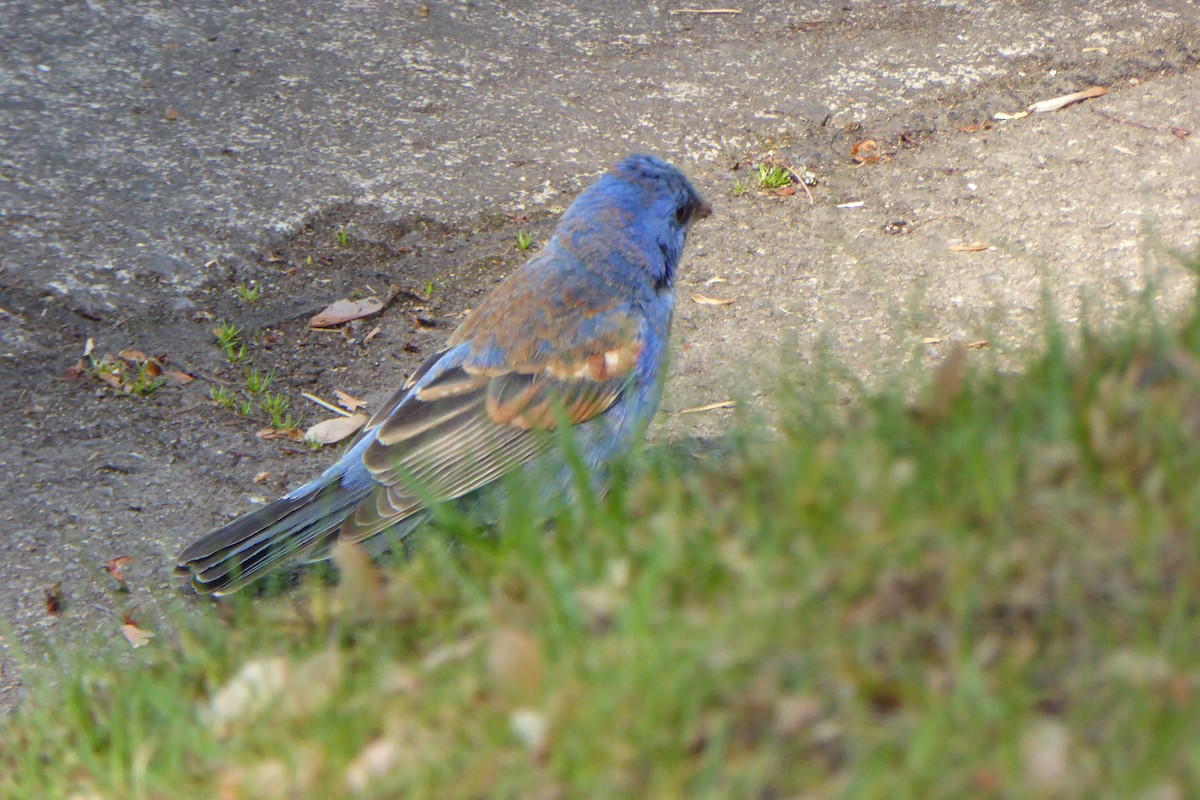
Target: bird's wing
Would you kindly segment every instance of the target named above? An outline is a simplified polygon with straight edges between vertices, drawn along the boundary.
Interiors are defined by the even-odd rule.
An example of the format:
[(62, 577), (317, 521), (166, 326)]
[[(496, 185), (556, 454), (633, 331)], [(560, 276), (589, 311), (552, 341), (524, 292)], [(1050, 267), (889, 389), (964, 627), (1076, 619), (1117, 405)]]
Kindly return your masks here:
[[(452, 348), (428, 361), (367, 425), (367, 435), (374, 437), (363, 453), (363, 463), (380, 485), (342, 525), (341, 538), (357, 542), (418, 511), (427, 499), (445, 500), (461, 497), (499, 478), (505, 472), (532, 459), (550, 445), (546, 430), (554, 428), (560, 419), (577, 426), (606, 412), (624, 391), (642, 348), (641, 331), (629, 306), (615, 301), (594, 311), (579, 301), (575, 313), (545, 312), (546, 300), (527, 294), (534, 283), (499, 296), (506, 310), (500, 317), (492, 306), (483, 306), (471, 314), (503, 321), (503, 327), (480, 328), (467, 323), (451, 338)], [(587, 289), (569, 276), (558, 279), (559, 299)]]

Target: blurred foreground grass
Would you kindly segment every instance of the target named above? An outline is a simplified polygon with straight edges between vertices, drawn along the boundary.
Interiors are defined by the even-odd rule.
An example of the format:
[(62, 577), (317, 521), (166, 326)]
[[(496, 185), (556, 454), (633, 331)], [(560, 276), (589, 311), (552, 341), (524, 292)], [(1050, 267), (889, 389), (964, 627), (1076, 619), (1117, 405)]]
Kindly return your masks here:
[(750, 423), (717, 454), (684, 455), (661, 449), (642, 454), (635, 478), (602, 502), (562, 511), (551, 536), (515, 507), (496, 538), (450, 519), (450, 531), (423, 535), (410, 561), (376, 568), (354, 549), (338, 553), (343, 578), (336, 588), (313, 578), (299, 591), (175, 611), (177, 629), (131, 654), (90, 663), (64, 653), (53, 669), (29, 667), (33, 683), (20, 711), (0, 724), (0, 796), (16, 798), (992, 798), (1183, 798), (1200, 796), (1200, 333), (1200, 315), (1159, 325), (1151, 314), (1067, 348), (1051, 327), (1044, 350), (1014, 376), (969, 366), (966, 351), (952, 350), (919, 397), (886, 390), (840, 406), (822, 371), (786, 390), (770, 435)]

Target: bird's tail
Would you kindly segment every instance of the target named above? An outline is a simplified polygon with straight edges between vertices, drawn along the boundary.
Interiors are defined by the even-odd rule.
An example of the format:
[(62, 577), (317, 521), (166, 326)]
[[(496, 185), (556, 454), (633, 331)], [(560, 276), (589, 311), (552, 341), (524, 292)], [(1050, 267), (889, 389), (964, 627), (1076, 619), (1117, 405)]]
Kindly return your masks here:
[(191, 574), (194, 589), (201, 594), (227, 595), (260, 578), (279, 563), (291, 559), (317, 560), (328, 556), (328, 546), (345, 519), (370, 493), (370, 487), (346, 485), (337, 473), (322, 476), (262, 508), (240, 517), (192, 542), (178, 557), (176, 573)]

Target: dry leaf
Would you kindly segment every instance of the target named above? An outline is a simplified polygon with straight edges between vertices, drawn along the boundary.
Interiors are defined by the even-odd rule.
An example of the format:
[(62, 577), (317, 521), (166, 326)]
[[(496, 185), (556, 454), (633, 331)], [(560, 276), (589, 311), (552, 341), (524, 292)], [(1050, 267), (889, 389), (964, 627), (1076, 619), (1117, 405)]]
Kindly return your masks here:
[(962, 126), (955, 126), (957, 130), (968, 133), (973, 133), (982, 130), (990, 130), (992, 126), (989, 122), (975, 124)]
[(1064, 107), (1084, 100), (1101, 96), (1109, 92), (1105, 87), (1095, 86), (1085, 90), (1038, 102), (1029, 106), (1025, 111), (1030, 114), (1043, 113), (1058, 110)]
[(792, 186), (786, 186), (774, 190), (774, 194), (781, 196), (790, 196), (796, 194), (796, 189)]
[(84, 350), (83, 357), (88, 357), (93, 351), (95, 347), (95, 343), (93, 338), (89, 337), (86, 341)]
[(924, 337), (921, 342), (928, 345), (939, 344), (944, 340), (937, 337)]
[(254, 475), (252, 482), (255, 484), (260, 484), (265, 482), (271, 478), (271, 473), (268, 471), (260, 471)]
[(352, 320), (364, 318), (375, 315), (383, 310), (383, 302), (375, 297), (369, 297), (359, 300), (342, 299), (333, 303), (312, 318), (309, 322), (310, 327), (319, 328), (335, 326)]
[(194, 380), (193, 376), (185, 372), (177, 370), (173, 370), (163, 373), (168, 380), (174, 383), (181, 384), (188, 384)]
[(335, 389), (334, 392), (339, 405), (352, 412), (356, 411), (367, 406), (367, 402), (354, 397), (345, 392)]
[(332, 547), (332, 558), (340, 576), (337, 592), (338, 601), (342, 611), (353, 616), (368, 616), (383, 609), (386, 601), (384, 578), (361, 545), (340, 539)]
[(82, 377), (86, 370), (86, 367), (82, 359), (75, 364), (67, 368), (64, 373), (64, 377), (71, 380), (74, 380)]
[(131, 645), (136, 649), (148, 645), (151, 638), (156, 635), (150, 631), (146, 631), (141, 629), (132, 623), (127, 622), (121, 625), (121, 632)]
[(980, 242), (972, 242), (974, 243), (961, 245), (950, 245), (948, 248), (950, 252), (982, 252), (990, 249), (990, 246)]
[(725, 306), (732, 304), (736, 300), (732, 299), (721, 299), (709, 297), (700, 293), (692, 292), (691, 299), (695, 302), (702, 305)]
[(1007, 121), (1020, 119), (1029, 115), (1029, 112), (1024, 111), (1014, 113), (998, 112), (993, 115), (993, 119), (999, 121)]
[(524, 708), (515, 710), (510, 718), (510, 728), (520, 741), (539, 759), (545, 756), (548, 742), (548, 724), (543, 713), (528, 708)]
[(364, 345), (369, 342), (378, 335), (381, 331), (381, 327), (376, 326), (362, 339)]
[(392, 739), (381, 738), (368, 743), (346, 768), (345, 779), (346, 788), (352, 793), (357, 794), (365, 792), (373, 781), (388, 774), (398, 763), (404, 751), (401, 745)]
[(500, 628), (493, 636), (488, 649), (486, 660), (489, 672), (496, 683), (504, 689), (528, 700), (532, 700), (540, 694), (542, 684), (543, 668), (541, 651), (537, 641), (529, 633), (511, 628)]
[(131, 562), (130, 558), (126, 556), (120, 556), (112, 559), (102, 566), (104, 570), (110, 574), (113, 578), (123, 585), (125, 584), (125, 579), (121, 570), (123, 566)]
[(690, 407), (681, 410), (677, 413), (684, 414), (699, 413), (718, 409), (731, 408), (737, 405), (736, 401), (730, 400), (725, 400), (698, 406)]
[(1065, 788), (1070, 782), (1069, 766), (1070, 732), (1061, 722), (1051, 719), (1045, 719), (1031, 725), (1021, 737), (1020, 747), (1024, 777), (1030, 787), (1040, 792), (1052, 793)]
[(112, 387), (119, 390), (123, 389), (121, 378), (117, 374), (105, 371), (97, 371), (95, 375), (98, 379)]
[(256, 437), (262, 439), (287, 439), (298, 442), (304, 441), (304, 433), (297, 428), (276, 429), (268, 427), (260, 430), (256, 432)]
[(862, 164), (873, 164), (879, 162), (880, 156), (877, 142), (873, 140), (863, 140), (854, 144), (851, 149), (849, 155), (856, 162)]
[(253, 718), (270, 706), (285, 687), (289, 672), (288, 664), (282, 656), (249, 661), (223, 686), (213, 695), (205, 708), (201, 710), (201, 718), (219, 736), (224, 735), (236, 723)]
[(61, 583), (56, 583), (44, 590), (44, 594), (47, 613), (53, 615), (61, 613), (63, 604), (62, 597), (62, 588)]
[(704, 286), (708, 286), (719, 283), (728, 283), (727, 279), (718, 276), (709, 279), (704, 282)]
[(979, 340), (966, 343), (965, 347), (968, 349), (982, 349), (988, 347), (990, 341), (986, 340)]
[(132, 349), (124, 349), (118, 354), (121, 359), (135, 363), (140, 364), (150, 359), (143, 351)]
[(368, 418), (366, 414), (354, 414), (347, 417), (337, 417), (317, 423), (309, 428), (302, 437), (305, 441), (317, 443), (322, 445), (336, 443), (353, 435), (367, 422)]
[(937, 417), (945, 417), (951, 406), (961, 393), (968, 366), (967, 351), (963, 345), (957, 343), (948, 352), (935, 373), (933, 386), (932, 411)]

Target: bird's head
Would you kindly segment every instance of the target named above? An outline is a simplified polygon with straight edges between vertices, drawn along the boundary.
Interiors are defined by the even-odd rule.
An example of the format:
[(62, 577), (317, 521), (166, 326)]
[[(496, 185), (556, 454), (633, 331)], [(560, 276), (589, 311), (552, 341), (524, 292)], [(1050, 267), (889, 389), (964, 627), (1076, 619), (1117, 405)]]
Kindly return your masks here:
[[(670, 290), (691, 223), (711, 215), (711, 208), (700, 196), (682, 172), (659, 158), (637, 153), (619, 162), (580, 195), (564, 215), (559, 231), (560, 244), (579, 255), (586, 252), (604, 259), (620, 274), (634, 269), (642, 274), (628, 276), (650, 281), (658, 290)], [(608, 253), (596, 252), (608, 248)]]

